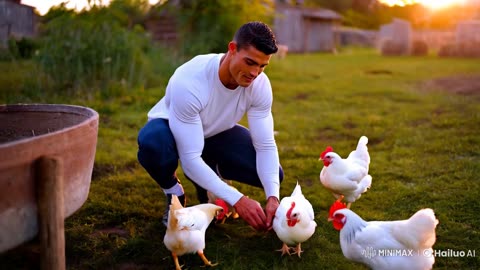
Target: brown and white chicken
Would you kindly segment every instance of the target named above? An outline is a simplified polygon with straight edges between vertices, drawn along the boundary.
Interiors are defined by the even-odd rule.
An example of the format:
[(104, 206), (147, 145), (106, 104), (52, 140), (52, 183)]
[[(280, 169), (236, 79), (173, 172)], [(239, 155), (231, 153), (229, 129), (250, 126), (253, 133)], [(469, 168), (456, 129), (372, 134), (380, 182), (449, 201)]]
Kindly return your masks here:
[(438, 223), (433, 210), (428, 208), (422, 209), (417, 212), (407, 220), (387, 221), (366, 221), (349, 209), (347, 209), (344, 203), (337, 201), (331, 207), (329, 215), (329, 221), (333, 221), (333, 225), (335, 229), (340, 230), (340, 243), (343, 254), (347, 259), (367, 265), (372, 269), (407, 270), (418, 270), (431, 269), (435, 261), (432, 255), (433, 251), (432, 247), (436, 240), (436, 234), (435, 230)]
[(332, 147), (328, 146), (325, 151), (321, 153), (320, 158), (323, 162), (324, 166), (321, 171), (320, 176), (320, 180), (324, 187), (331, 191), (332, 193), (337, 199), (342, 198), (348, 203), (346, 207), (350, 208), (352, 202), (354, 202), (371, 187), (372, 178), (368, 173), (369, 171), (370, 157), (367, 146), (368, 140), (367, 136), (361, 136), (358, 142), (356, 149), (352, 151), (346, 159), (344, 159), (338, 154), (334, 152)]
[(206, 230), (215, 216), (217, 216), (219, 212), (223, 211), (222, 207), (209, 203), (196, 205), (184, 208), (180, 203), (177, 196), (172, 195), (172, 202), (170, 208), (166, 233), (164, 237), (164, 243), (168, 250), (170, 250), (177, 270), (181, 270), (178, 260), (178, 257), (188, 253), (197, 253), (204, 262), (206, 266), (214, 266), (218, 264), (212, 264), (205, 256), (203, 252), (205, 248), (205, 234)]
[[(317, 225), (314, 219), (314, 213), (312, 205), (303, 195), (300, 185), (299, 186), (298, 182), (291, 195), (283, 198), (282, 199), (279, 206), (276, 211), (272, 226), (279, 239), (283, 242), (282, 248), (278, 251), (282, 251), (282, 256), (285, 254), (296, 254), (301, 258), (301, 244), (309, 239), (314, 233)], [(290, 253), (290, 249), (294, 249), (294, 253)], [(296, 247), (289, 247), (289, 245), (293, 245)]]

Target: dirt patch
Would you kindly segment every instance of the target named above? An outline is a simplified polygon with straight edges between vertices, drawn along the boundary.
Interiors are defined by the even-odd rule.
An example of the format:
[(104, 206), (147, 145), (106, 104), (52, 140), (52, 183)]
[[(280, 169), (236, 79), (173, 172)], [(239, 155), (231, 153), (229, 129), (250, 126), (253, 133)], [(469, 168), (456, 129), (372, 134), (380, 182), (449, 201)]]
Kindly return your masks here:
[(447, 91), (455, 94), (466, 95), (480, 95), (480, 74), (475, 76), (459, 76), (439, 78), (428, 81), (424, 83), (422, 88), (426, 90), (436, 90)]
[(97, 237), (103, 234), (104, 235), (116, 235), (122, 237), (127, 238), (129, 237), (129, 233), (126, 230), (113, 227), (115, 228), (107, 228), (98, 230), (91, 234), (91, 236)]

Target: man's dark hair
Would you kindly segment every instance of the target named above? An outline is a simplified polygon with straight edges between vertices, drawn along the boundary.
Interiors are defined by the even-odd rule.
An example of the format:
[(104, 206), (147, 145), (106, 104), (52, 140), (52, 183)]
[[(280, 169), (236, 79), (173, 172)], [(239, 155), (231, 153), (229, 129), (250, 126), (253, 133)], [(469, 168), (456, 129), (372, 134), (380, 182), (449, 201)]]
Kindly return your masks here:
[(248, 22), (240, 27), (235, 34), (234, 40), (237, 44), (237, 51), (250, 47), (248, 46), (253, 46), (258, 50), (268, 55), (276, 53), (278, 49), (276, 42), (275, 36), (273, 32), (268, 25), (262, 22)]

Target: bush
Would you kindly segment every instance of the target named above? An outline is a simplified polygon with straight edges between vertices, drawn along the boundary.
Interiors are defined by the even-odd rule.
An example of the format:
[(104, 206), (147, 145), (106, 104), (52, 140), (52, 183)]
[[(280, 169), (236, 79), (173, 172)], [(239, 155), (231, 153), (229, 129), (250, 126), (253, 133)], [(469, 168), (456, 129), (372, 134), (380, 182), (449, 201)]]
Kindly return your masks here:
[(14, 59), (14, 58), (11, 53), (9, 49), (7, 48), (1, 48), (0, 46), (0, 61), (10, 61)]
[(456, 56), (458, 55), (457, 48), (455, 44), (448, 44), (441, 46), (438, 52), (438, 56), (441, 57), (451, 57)]
[(448, 44), (441, 47), (439, 51), (438, 56), (443, 57), (473, 57), (477, 58), (480, 57), (480, 43), (478, 42), (463, 42), (465, 43), (457, 44)]
[(258, 20), (267, 23), (271, 23), (273, 18), (274, 10), (272, 4), (266, 1), (235, 1), (213, 0), (209, 1), (197, 0), (181, 1), (177, 16), (179, 20), (179, 27), (182, 43), (181, 52), (186, 55), (192, 55), (208, 53), (219, 53), (227, 51), (227, 43), (232, 39), (235, 32), (241, 25), (249, 21)]
[(390, 40), (386, 40), (382, 43), (381, 48), (381, 54), (385, 56), (395, 56), (404, 54), (405, 49), (403, 48), (405, 47), (400, 44), (393, 42), (395, 41)]
[(45, 27), (45, 34), (41, 48), (36, 59), (42, 69), (54, 83), (57, 89), (63, 90), (68, 89), (93, 91), (97, 89), (109, 89), (109, 83), (118, 86), (118, 81), (125, 88), (136, 86), (144, 83), (146, 62), (145, 53), (149, 45), (149, 41), (144, 34), (142, 28), (135, 28), (133, 32), (125, 28), (115, 21), (110, 20), (106, 17), (98, 16), (77, 15), (65, 14), (50, 21)]
[(424, 41), (417, 40), (412, 43), (412, 50), (411, 54), (417, 56), (424, 56), (428, 54), (428, 46), (426, 42)]
[(480, 57), (480, 42), (465, 42), (458, 45), (458, 50), (460, 53), (462, 57)]

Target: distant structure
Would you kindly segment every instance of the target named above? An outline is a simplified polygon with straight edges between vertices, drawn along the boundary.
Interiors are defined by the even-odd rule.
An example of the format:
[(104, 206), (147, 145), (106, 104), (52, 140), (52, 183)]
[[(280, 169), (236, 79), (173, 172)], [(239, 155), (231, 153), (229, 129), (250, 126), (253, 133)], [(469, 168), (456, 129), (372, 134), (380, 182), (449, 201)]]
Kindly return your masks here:
[(276, 13), (273, 27), (278, 43), (288, 46), (288, 51), (304, 53), (309, 52), (336, 52), (336, 48), (338, 44), (337, 28), (339, 27), (342, 17), (337, 13), (331, 10), (325, 9), (315, 9), (303, 7), (303, 1), (276, 1), (275, 5)]
[(18, 39), (24, 37), (31, 37), (35, 36), (36, 16), (34, 12), (34, 7), (29, 6), (21, 4), (19, 0), (0, 0), (0, 47), (6, 48), (7, 44), (9, 38), (14, 38)]
[(480, 44), (480, 20), (471, 20), (467, 21), (463, 21), (458, 23), (456, 29), (456, 43), (458, 44), (462, 44), (473, 43)]
[(393, 23), (382, 25), (380, 29), (377, 40), (377, 47), (383, 54), (396, 55), (409, 55), (411, 51), (412, 37), (412, 28), (410, 22), (402, 19), (394, 18), (392, 22)]
[(471, 57), (480, 58), (480, 20), (469, 20), (467, 21), (463, 21), (458, 23), (456, 29), (454, 43), (448, 44), (439, 49), (438, 55), (442, 57)]

